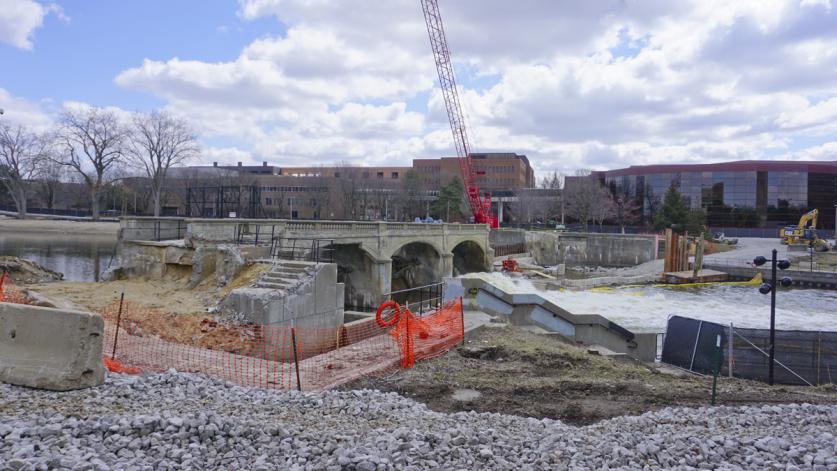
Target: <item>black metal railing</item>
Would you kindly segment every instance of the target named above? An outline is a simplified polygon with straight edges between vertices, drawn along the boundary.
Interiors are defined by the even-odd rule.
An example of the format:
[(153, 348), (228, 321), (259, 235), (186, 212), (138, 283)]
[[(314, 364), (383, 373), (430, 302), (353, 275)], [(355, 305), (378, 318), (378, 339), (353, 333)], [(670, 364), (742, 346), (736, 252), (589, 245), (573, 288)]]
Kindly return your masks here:
[(153, 220), (151, 221), (145, 221), (137, 222), (125, 230), (123, 237), (127, 240), (138, 240), (153, 241), (176, 240), (182, 239), (186, 236), (187, 225), (184, 220)]
[(271, 240), (270, 247), (271, 245), (270, 253), (272, 258), (284, 260), (308, 261), (318, 263), (334, 263), (334, 256), (335, 248), (333, 239), (317, 239), (276, 237)]
[(382, 302), (384, 301), (393, 300), (404, 306), (408, 307), (413, 313), (421, 316), (426, 313), (430, 313), (439, 309), (443, 300), (445, 281), (431, 284), (399, 290), (384, 294)]
[(242, 223), (235, 225), (235, 230), (234, 239), (237, 244), (242, 245), (272, 245), (277, 233), (277, 228), (275, 224), (263, 224)]

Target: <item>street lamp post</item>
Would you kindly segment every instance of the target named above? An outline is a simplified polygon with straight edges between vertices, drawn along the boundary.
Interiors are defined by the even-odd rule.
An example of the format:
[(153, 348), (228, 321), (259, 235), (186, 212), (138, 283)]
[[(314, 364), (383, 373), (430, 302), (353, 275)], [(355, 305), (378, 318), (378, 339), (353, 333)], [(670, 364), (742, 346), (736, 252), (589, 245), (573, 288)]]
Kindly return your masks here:
[[(771, 295), (770, 339), (768, 381), (769, 385), (774, 385), (775, 341), (775, 314), (777, 286), (777, 268), (784, 270), (790, 267), (790, 263), (787, 259), (777, 260), (777, 250), (773, 248), (771, 262), (771, 281), (763, 283), (759, 288), (759, 293)], [(754, 266), (763, 266), (768, 260), (762, 256), (758, 256), (753, 261)], [(783, 286), (789, 286), (792, 282), (791, 278), (787, 277), (783, 277), (779, 283)]]

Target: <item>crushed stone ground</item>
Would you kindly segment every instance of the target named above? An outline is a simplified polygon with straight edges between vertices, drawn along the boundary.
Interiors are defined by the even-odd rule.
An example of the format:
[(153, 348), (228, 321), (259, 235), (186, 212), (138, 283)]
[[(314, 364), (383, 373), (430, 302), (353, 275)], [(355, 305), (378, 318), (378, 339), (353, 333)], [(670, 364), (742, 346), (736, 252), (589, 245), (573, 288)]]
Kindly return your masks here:
[(784, 405), (663, 409), (640, 416), (617, 418), (578, 428), (555, 420), (476, 412), (440, 413), (393, 393), (364, 390), (309, 393), (280, 392), (243, 388), (209, 378), (173, 372), (150, 376), (111, 375), (103, 387), (64, 393), (45, 392), (0, 384), (0, 462), (8, 469), (68, 469), (91, 470), (124, 469), (312, 469), (369, 471), (391, 469), (821, 469), (837, 469), (836, 441), (837, 407), (830, 405)]

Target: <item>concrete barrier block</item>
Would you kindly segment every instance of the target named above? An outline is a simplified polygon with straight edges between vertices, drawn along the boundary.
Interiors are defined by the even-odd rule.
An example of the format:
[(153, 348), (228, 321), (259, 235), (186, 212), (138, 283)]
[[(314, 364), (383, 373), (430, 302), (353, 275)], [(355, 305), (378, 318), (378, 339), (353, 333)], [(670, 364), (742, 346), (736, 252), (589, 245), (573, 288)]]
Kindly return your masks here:
[(106, 377), (102, 357), (104, 322), (100, 316), (90, 313), (6, 303), (0, 303), (0, 381), (21, 386), (60, 391), (79, 389), (101, 385)]

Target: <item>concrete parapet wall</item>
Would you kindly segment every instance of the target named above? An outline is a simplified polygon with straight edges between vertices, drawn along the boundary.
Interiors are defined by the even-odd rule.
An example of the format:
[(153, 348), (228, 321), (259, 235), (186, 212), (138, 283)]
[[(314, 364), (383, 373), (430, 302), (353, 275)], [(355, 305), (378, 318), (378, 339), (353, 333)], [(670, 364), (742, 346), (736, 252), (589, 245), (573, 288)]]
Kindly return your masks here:
[(450, 287), (445, 294), (445, 300), (461, 293), (465, 293), (463, 301), (466, 305), (504, 319), (512, 325), (535, 325), (587, 345), (599, 345), (617, 353), (624, 353), (642, 361), (654, 361), (656, 356), (656, 334), (635, 334), (597, 314), (577, 314), (571, 313), (536, 293), (516, 294), (507, 293), (486, 281), (478, 278), (456, 278), (446, 280)]
[(527, 246), (538, 264), (549, 265), (566, 264), (572, 266), (582, 265), (612, 267), (634, 266), (655, 259), (657, 255), (657, 240), (656, 236), (618, 234), (607, 234), (530, 231), (526, 233)]
[(17, 385), (59, 391), (64, 391), (101, 385), (106, 377), (102, 359), (104, 322), (101, 317), (90, 313), (17, 304), (0, 303), (0, 381)]

